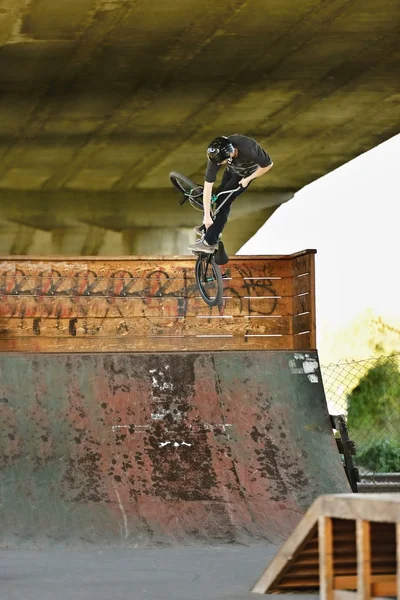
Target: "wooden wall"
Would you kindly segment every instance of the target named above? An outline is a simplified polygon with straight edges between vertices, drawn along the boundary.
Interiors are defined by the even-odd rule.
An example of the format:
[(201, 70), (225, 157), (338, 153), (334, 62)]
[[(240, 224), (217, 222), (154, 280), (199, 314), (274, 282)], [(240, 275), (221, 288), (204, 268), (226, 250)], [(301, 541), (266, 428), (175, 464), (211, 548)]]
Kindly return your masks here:
[(186, 257), (58, 258), (0, 257), (0, 351), (13, 352), (98, 352), (227, 350), (316, 349), (315, 308), (314, 249), (287, 256), (234, 256), (222, 270), (226, 274), (223, 306), (210, 309), (200, 297), (194, 279), (194, 259)]

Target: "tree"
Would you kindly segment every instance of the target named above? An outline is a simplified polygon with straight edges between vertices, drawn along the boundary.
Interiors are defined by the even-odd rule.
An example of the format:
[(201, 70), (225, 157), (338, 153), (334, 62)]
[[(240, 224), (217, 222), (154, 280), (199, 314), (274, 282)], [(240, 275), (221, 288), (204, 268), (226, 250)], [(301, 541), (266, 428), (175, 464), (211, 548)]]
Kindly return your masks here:
[(398, 458), (400, 463), (400, 436), (400, 374), (399, 365), (396, 357), (387, 357), (376, 361), (347, 397), (348, 414), (347, 423), (350, 435), (356, 443), (358, 451), (358, 462), (370, 468), (374, 463), (377, 469), (386, 464), (393, 466), (398, 464), (399, 469)]

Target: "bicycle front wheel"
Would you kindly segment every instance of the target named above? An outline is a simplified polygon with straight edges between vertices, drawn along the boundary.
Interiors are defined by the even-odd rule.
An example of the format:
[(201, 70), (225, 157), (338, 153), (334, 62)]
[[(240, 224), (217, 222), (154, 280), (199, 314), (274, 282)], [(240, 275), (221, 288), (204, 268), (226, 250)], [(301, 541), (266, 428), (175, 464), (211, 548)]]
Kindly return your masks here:
[(201, 295), (206, 304), (210, 306), (216, 306), (221, 304), (223, 295), (223, 281), (221, 272), (219, 267), (216, 263), (213, 255), (205, 254), (203, 253), (198, 256), (195, 269), (196, 282)]

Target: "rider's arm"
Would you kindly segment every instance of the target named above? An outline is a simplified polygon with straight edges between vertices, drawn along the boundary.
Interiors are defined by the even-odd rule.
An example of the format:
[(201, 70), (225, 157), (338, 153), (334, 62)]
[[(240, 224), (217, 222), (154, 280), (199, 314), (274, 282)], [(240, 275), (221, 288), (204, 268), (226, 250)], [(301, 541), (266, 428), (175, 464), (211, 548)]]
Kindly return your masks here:
[(212, 223), (211, 210), (211, 198), (213, 186), (213, 183), (205, 181), (204, 185), (203, 194), (203, 201), (204, 217), (203, 221), (207, 229)]
[(272, 160), (271, 162), (268, 166), (264, 167), (258, 167), (258, 168), (254, 173), (247, 177), (242, 179), (239, 183), (244, 187), (245, 187), (254, 179), (260, 177), (265, 174), (271, 169), (273, 165)]
[(258, 167), (258, 168), (253, 174), (246, 178), (246, 179), (248, 183), (254, 179), (262, 176), (268, 172), (272, 167), (273, 166), (273, 162), (270, 162), (272, 163), (265, 167)]

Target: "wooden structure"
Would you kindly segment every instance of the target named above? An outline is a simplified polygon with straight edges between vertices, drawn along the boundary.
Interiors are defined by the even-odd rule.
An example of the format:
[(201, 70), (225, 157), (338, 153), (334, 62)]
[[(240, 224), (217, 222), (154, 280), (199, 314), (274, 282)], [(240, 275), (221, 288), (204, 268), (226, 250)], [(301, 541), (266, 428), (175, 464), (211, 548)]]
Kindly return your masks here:
[(320, 590), (321, 600), (348, 600), (359, 598), (365, 600), (376, 597), (400, 597), (400, 494), (364, 495), (342, 494), (323, 496), (316, 500), (299, 524), (252, 589), (256, 593), (288, 593)]
[(223, 305), (219, 308), (209, 309), (199, 295), (194, 277), (194, 259), (186, 257), (120, 258), (38, 258), (26, 257), (0, 258), (0, 285), (2, 297), (0, 308), (0, 351), (13, 352), (100, 352), (224, 350), (316, 349), (315, 337), (314, 250), (307, 250), (290, 256), (233, 257), (225, 268), (225, 287)]

